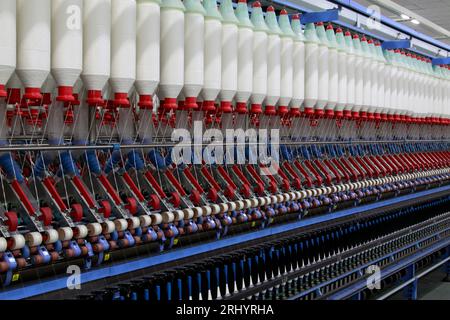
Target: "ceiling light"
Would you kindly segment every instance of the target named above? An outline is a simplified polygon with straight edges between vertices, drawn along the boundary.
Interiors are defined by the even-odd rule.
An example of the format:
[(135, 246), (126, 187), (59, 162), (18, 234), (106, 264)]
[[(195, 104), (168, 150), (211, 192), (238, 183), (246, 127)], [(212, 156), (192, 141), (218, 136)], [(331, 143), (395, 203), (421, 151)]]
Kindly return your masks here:
[(410, 20), (411, 19), (408, 15), (404, 14), (402, 14), (400, 15), (402, 19), (406, 20)]
[(420, 24), (420, 21), (416, 20), (418, 19), (413, 19), (412, 18), (411, 23), (418, 25)]

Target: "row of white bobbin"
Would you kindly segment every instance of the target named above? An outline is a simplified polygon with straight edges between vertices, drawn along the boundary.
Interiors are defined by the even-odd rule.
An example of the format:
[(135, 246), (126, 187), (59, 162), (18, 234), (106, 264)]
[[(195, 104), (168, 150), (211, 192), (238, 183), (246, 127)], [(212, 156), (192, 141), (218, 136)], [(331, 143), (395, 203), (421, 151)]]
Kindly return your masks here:
[(448, 173), (450, 172), (450, 168), (440, 169), (425, 172), (409, 173), (400, 175), (373, 179), (358, 182), (354, 182), (332, 186), (292, 192), (269, 196), (242, 200), (231, 202), (187, 209), (162, 212), (161, 217), (162, 223), (169, 223), (179, 221), (185, 219), (191, 219), (200, 216), (209, 216), (228, 212), (236, 210), (240, 210), (261, 207), (267, 205), (299, 200), (311, 197), (315, 197), (323, 195), (329, 195), (334, 193), (361, 189), (369, 187), (373, 187), (395, 182), (406, 181)]
[[(400, 175), (374, 179), (369, 180), (313, 189), (292, 192), (269, 196), (243, 200), (206, 206), (190, 208), (159, 214), (154, 214), (150, 216), (144, 215), (127, 220), (123, 219), (118, 219), (114, 221), (105, 221), (102, 225), (98, 223), (91, 223), (87, 225), (79, 225), (75, 227), (75, 234), (73, 229), (68, 227), (59, 228), (58, 230), (53, 229), (49, 229), (44, 232), (45, 242), (41, 233), (35, 232), (26, 233), (25, 237), (21, 234), (12, 235), (10, 249), (15, 250), (22, 249), (26, 244), (32, 247), (39, 245), (43, 242), (47, 244), (55, 243), (57, 240), (66, 241), (74, 238), (79, 239), (83, 239), (88, 236), (99, 236), (102, 232), (110, 233), (116, 230), (120, 232), (125, 230), (129, 227), (134, 229), (140, 226), (144, 227), (199, 217), (200, 216), (209, 216), (239, 210), (262, 207), (267, 205), (300, 200), (311, 197), (315, 197), (323, 195), (328, 195), (339, 192), (350, 191), (392, 183), (446, 174), (450, 173), (450, 168), (437, 169), (426, 172), (409, 173)], [(0, 252), (6, 251), (7, 247), (7, 240), (0, 236)]]

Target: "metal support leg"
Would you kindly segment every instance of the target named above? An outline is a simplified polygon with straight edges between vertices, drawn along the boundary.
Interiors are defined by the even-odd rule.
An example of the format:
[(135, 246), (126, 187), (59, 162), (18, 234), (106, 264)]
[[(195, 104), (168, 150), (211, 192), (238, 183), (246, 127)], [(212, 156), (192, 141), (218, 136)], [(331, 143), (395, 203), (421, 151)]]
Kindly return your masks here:
[[(403, 295), (404, 293), (404, 298), (410, 300), (417, 300), (417, 288), (418, 284), (417, 280), (414, 280), (411, 284), (404, 288)], [(411, 264), (407, 269), (407, 273), (403, 279), (403, 281), (406, 281), (414, 278), (415, 276), (415, 264)]]
[[(450, 260), (444, 264), (444, 271), (446, 276), (445, 277), (443, 280), (445, 282), (450, 282)], [(446, 248), (446, 252), (444, 257), (442, 258), (444, 259), (450, 256), (450, 246)]]
[(357, 293), (350, 298), (350, 300), (360, 301), (361, 299), (361, 292), (359, 292)]

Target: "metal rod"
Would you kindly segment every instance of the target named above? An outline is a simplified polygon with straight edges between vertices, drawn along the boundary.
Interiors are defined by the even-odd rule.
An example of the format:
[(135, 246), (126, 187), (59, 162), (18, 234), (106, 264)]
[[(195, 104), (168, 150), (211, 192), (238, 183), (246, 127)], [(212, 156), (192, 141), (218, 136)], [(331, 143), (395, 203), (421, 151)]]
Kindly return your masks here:
[[(119, 143), (115, 144), (81, 145), (54, 145), (56, 146), (45, 144), (23, 145), (11, 145), (7, 147), (0, 147), (0, 152), (23, 151), (47, 151), (70, 150), (74, 150), (123, 149), (159, 148), (174, 147), (174, 146), (183, 147), (208, 146), (210, 143), (214, 143), (214, 146), (220, 145), (223, 146), (237, 146), (260, 145), (266, 145), (266, 143), (259, 142), (237, 143), (220, 143), (213, 141), (215, 142), (206, 142), (201, 144), (171, 143), (134, 144), (119, 145)], [(376, 141), (366, 140), (353, 140), (351, 141), (290, 141), (275, 143), (272, 144), (277, 145), (285, 145), (289, 146), (304, 145), (346, 145), (369, 144), (384, 144), (393, 143), (397, 144), (410, 143), (450, 143), (450, 140), (380, 140)]]

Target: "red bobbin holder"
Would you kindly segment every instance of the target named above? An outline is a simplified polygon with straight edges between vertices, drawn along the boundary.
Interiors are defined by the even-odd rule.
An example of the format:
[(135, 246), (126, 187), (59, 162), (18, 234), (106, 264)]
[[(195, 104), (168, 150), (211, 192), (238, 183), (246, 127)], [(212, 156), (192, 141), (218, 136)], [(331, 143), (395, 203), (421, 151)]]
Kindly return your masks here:
[(175, 98), (165, 98), (162, 104), (162, 108), (168, 111), (177, 109), (177, 99)]
[(114, 102), (113, 100), (114, 106), (119, 107), (126, 108), (130, 107), (130, 103), (128, 99), (128, 94), (126, 93), (115, 93), (114, 98)]
[(139, 97), (139, 101), (138, 106), (142, 109), (149, 109), (149, 110), (153, 109), (153, 100), (151, 95), (140, 95)]
[(322, 109), (316, 109), (315, 108), (314, 113), (317, 118), (320, 118), (324, 117), (325, 113), (326, 112)]
[(248, 112), (247, 108), (247, 104), (244, 102), (237, 102), (236, 105), (235, 112), (239, 114), (246, 114)]
[(261, 104), (251, 104), (250, 111), (251, 114), (261, 114), (262, 112), (262, 108)]
[(216, 110), (215, 104), (214, 101), (203, 101), (201, 110), (204, 111), (208, 112), (212, 112)]
[(186, 97), (184, 103), (184, 110), (193, 110), (198, 109), (197, 98), (195, 97)]
[(314, 114), (314, 109), (309, 107), (305, 107), (303, 113), (305, 117), (312, 117)]
[(19, 104), (21, 100), (21, 93), (20, 88), (8, 88), (7, 91), (8, 99), (7, 103), (12, 104), (12, 105)]
[(268, 116), (273, 116), (277, 114), (275, 106), (272, 106), (266, 105), (265, 109), (264, 114)]
[(343, 117), (346, 119), (351, 119), (352, 117), (352, 111), (350, 110), (343, 110)]
[(88, 90), (87, 94), (87, 98), (86, 102), (87, 102), (89, 106), (94, 107), (98, 106), (102, 106), (105, 104), (103, 99), (102, 98), (102, 94), (101, 90)]
[(279, 106), (277, 111), (278, 115), (282, 117), (287, 115), (289, 112), (289, 108), (286, 106)]
[(64, 102), (68, 102), (69, 103), (74, 101), (73, 92), (73, 87), (67, 86), (59, 86), (58, 89), (58, 96), (56, 97), (56, 101)]
[(337, 119), (342, 119), (344, 116), (344, 112), (342, 111), (335, 111), (334, 113), (334, 117)]
[(232, 106), (230, 101), (221, 101), (219, 109), (222, 113), (232, 113)]
[(326, 109), (325, 112), (325, 117), (331, 119), (335, 116), (335, 114), (334, 110), (330, 109)]
[(290, 111), (290, 116), (293, 117), (300, 117), (301, 115), (301, 113), (300, 108), (296, 107), (298, 108), (291, 108)]
[(0, 98), (7, 98), (7, 91), (5, 89), (5, 85), (0, 85)]
[(23, 96), (25, 99), (30, 100), (41, 100), (42, 98), (41, 91), (40, 93), (40, 88), (25, 88), (25, 92)]

